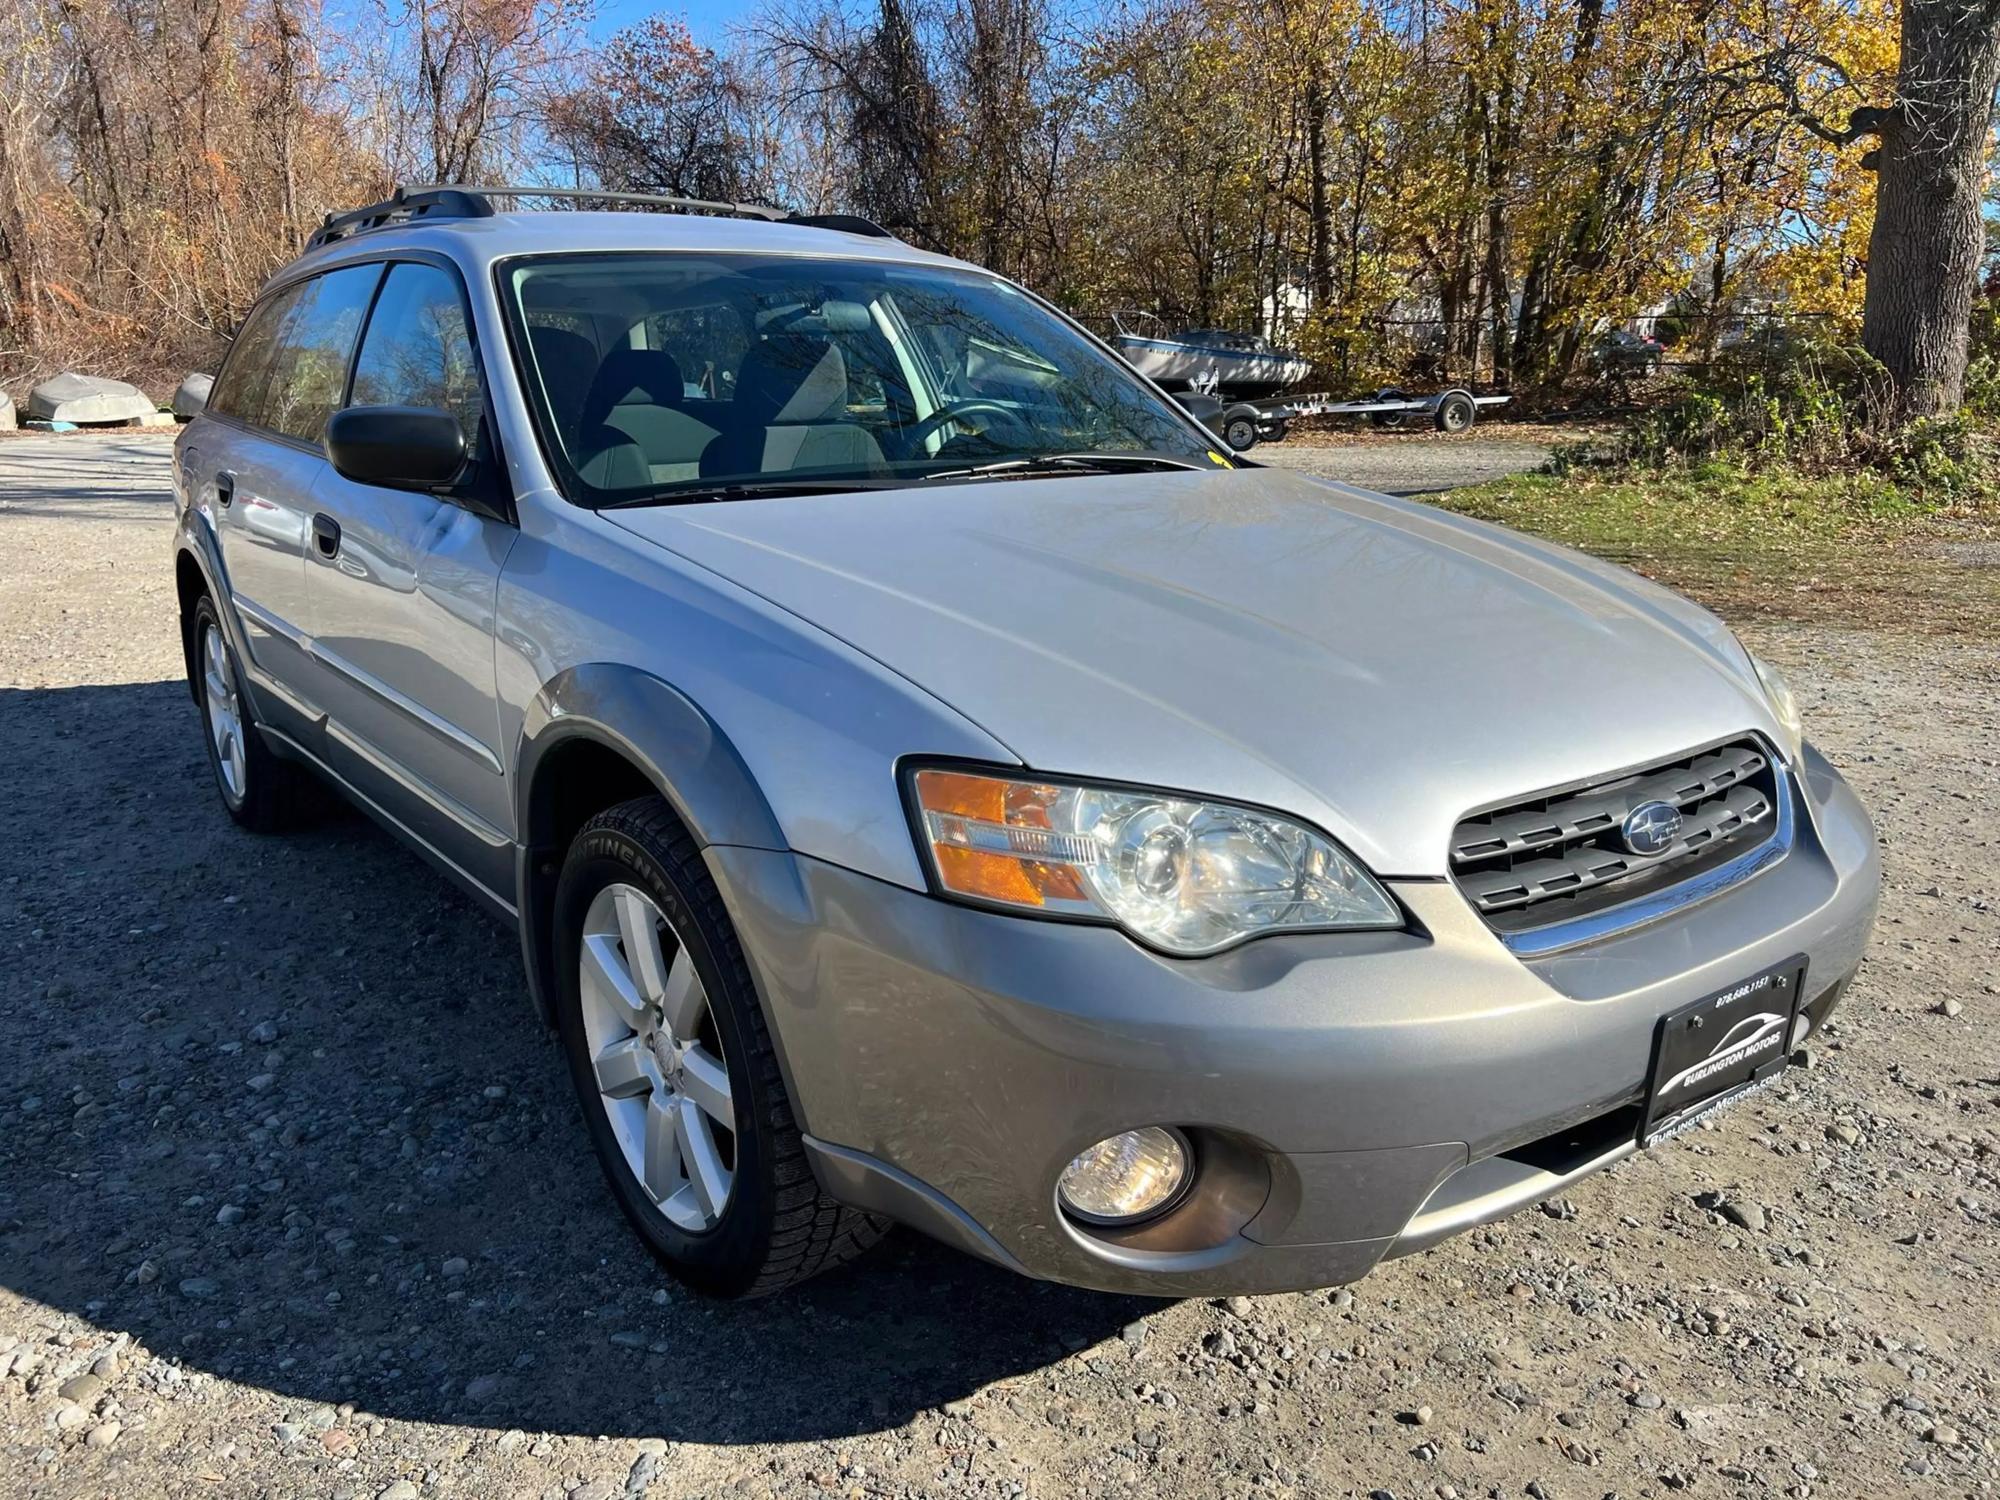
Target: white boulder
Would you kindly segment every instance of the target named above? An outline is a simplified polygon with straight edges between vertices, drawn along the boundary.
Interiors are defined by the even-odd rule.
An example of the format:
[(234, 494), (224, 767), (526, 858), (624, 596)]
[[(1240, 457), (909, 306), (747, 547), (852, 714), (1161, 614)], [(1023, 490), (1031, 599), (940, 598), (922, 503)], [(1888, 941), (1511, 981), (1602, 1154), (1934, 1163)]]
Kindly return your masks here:
[(82, 425), (147, 421), (156, 409), (154, 403), (135, 387), (124, 382), (66, 372), (36, 385), (30, 393), (27, 410), (30, 417)]

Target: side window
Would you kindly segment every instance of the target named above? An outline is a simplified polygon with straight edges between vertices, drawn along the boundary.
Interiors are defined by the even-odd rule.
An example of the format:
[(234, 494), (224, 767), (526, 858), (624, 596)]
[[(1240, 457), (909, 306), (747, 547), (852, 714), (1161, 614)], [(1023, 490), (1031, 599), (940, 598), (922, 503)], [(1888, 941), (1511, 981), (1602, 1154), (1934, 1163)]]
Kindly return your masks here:
[(286, 323), (271, 365), (261, 424), (291, 437), (318, 443), (328, 416), (339, 407), (354, 343), (383, 268), (376, 263), (334, 270), (305, 284)]
[(458, 417), (470, 448), (477, 448), (483, 406), (480, 376), (456, 279), (444, 270), (426, 264), (404, 263), (391, 266), (365, 333), (355, 371), (351, 400), (352, 405), (406, 405), (446, 410)]
[(301, 295), (302, 287), (295, 284), (260, 302), (253, 309), (237, 335), (217, 379), (206, 409), (247, 422), (258, 423), (266, 394), (273, 356), (277, 350), (286, 317)]

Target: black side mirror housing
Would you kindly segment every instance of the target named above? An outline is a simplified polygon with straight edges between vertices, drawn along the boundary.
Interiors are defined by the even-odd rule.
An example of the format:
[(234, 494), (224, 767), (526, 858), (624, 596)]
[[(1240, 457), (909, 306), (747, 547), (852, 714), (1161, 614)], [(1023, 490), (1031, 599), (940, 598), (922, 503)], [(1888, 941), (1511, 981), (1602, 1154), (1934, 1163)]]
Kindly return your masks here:
[(438, 409), (404, 406), (364, 406), (344, 408), (328, 418), (323, 444), (335, 471), (354, 482), (390, 488), (433, 492), (449, 488), (462, 474), (468, 458), (466, 437), (455, 415)]

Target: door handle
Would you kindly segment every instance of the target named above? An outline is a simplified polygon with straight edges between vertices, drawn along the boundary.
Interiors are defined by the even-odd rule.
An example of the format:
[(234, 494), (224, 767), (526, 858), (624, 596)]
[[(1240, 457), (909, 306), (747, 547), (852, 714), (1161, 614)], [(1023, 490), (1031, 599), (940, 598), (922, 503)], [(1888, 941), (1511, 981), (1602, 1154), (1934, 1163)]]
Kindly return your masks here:
[(341, 528), (334, 518), (322, 512), (314, 515), (312, 519), (312, 529), (317, 550), (323, 558), (332, 559), (338, 554), (341, 537)]
[(227, 472), (218, 472), (215, 477), (214, 485), (218, 503), (226, 510), (233, 502), (235, 476)]

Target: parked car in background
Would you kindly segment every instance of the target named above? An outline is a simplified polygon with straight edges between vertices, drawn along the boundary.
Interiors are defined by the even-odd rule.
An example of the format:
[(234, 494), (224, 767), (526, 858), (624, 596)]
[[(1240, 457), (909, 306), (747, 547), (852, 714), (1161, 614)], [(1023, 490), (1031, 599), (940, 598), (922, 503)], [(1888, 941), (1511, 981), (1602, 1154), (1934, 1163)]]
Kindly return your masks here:
[(1623, 374), (1649, 378), (1659, 373), (1666, 355), (1665, 347), (1658, 339), (1623, 329), (1612, 329), (1602, 336), (1593, 347), (1591, 354), (1592, 368), (1600, 374)]
[(1032, 1277), (1168, 1297), (1329, 1285), (1547, 1196), (1767, 1083), (1832, 1010), (1862, 957), (1880, 882), (1875, 836), (1852, 791), (1807, 742), (1785, 680), (1704, 610), (1623, 570), (1491, 526), (1296, 473), (1245, 466), (1103, 345), (1021, 287), (846, 219), (497, 211), (498, 190), (415, 191), (335, 220), (264, 291), (176, 450), (176, 574), (188, 673), (221, 803), (247, 829), (285, 827), (307, 774), (332, 782), (519, 933), (532, 1002), (556, 1031), (612, 1195), (649, 1246), (689, 1283), (725, 1296), (772, 1292), (861, 1251), (894, 1220)]

